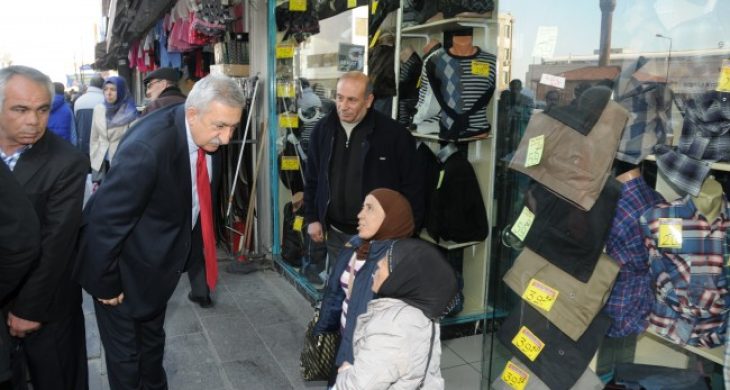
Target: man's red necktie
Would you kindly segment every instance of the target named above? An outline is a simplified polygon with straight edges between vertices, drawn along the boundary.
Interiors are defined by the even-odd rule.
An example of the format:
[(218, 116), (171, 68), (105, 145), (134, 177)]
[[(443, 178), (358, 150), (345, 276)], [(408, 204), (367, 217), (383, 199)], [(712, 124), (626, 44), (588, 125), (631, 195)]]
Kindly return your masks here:
[(210, 290), (214, 290), (217, 282), (218, 272), (215, 235), (214, 231), (211, 198), (211, 190), (206, 158), (206, 152), (202, 149), (198, 149), (198, 155), (196, 167), (197, 171), (197, 188), (200, 210), (200, 221), (202, 230), (203, 246), (206, 274), (206, 280)]

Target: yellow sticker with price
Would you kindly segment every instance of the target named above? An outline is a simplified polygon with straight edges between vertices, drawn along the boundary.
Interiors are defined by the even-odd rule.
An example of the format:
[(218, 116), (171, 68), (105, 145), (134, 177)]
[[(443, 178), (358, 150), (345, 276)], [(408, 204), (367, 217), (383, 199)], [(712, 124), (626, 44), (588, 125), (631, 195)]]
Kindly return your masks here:
[(538, 280), (533, 278), (530, 281), (522, 296), (522, 299), (548, 312), (550, 311), (559, 294), (559, 291)]
[(536, 361), (535, 360), (543, 349), (545, 345), (542, 341), (529, 330), (526, 326), (522, 326), (520, 330), (512, 340), (512, 344), (516, 347), (528, 358), (532, 361)]
[(354, 8), (357, 6), (357, 0), (348, 0), (347, 5), (347, 9)]
[(523, 390), (526, 386), (529, 380), (529, 373), (515, 364), (511, 362), (507, 362), (504, 370), (500, 378), (511, 388), (515, 390)]
[(299, 158), (298, 156), (282, 156), (281, 159), (281, 170), (284, 171), (295, 171), (299, 170), (300, 165)]
[(289, 10), (292, 11), (306, 11), (307, 9), (307, 0), (290, 0), (289, 3)]
[(520, 215), (517, 220), (512, 227), (511, 231), (520, 241), (524, 241), (525, 237), (529, 231), (532, 224), (534, 222), (535, 216), (527, 207), (523, 207), (523, 209)]
[(301, 232), (303, 227), (304, 218), (301, 216), (296, 216), (293, 223), (293, 230), (296, 232)]
[(528, 149), (526, 155), (525, 167), (528, 167), (537, 165), (540, 163), (544, 147), (545, 138), (544, 134), (536, 137), (530, 138), (528, 145)]
[(716, 91), (721, 92), (730, 92), (730, 60), (726, 59), (722, 62), (720, 74)]
[(284, 59), (293, 58), (295, 54), (295, 46), (291, 45), (277, 45), (275, 51), (275, 57), (278, 59)]
[(295, 97), (295, 85), (293, 81), (279, 81), (276, 85), (276, 91), (277, 97), (291, 98)]
[(377, 10), (379, 1), (377, 0), (373, 0), (371, 4), (371, 15), (375, 15), (376, 11)]
[(682, 248), (682, 218), (659, 218), (658, 247), (663, 248)]
[(473, 75), (487, 77), (490, 75), (490, 64), (486, 62), (474, 60), (472, 60), (471, 63), (471, 71)]
[(299, 126), (299, 118), (297, 114), (280, 114), (279, 117), (279, 127), (282, 128), (298, 128)]

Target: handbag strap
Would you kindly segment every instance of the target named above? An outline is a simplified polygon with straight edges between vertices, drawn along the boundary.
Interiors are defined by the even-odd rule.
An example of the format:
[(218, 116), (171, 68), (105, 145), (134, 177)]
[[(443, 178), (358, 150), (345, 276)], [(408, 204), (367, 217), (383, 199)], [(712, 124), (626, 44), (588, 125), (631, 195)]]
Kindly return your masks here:
[(426, 366), (423, 377), (420, 382), (418, 388), (419, 389), (423, 388), (428, 372), (429, 367), (432, 356), (433, 349), (435, 336), (435, 321), (431, 320), (431, 336), (430, 340), (429, 351)]

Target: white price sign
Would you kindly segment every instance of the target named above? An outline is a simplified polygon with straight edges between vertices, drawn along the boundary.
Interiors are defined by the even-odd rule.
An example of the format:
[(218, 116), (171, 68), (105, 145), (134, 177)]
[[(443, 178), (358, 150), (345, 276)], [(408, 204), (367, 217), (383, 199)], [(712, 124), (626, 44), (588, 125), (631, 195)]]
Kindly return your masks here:
[(556, 76), (548, 74), (542, 74), (540, 81), (540, 83), (546, 85), (555, 87), (560, 89), (564, 89), (566, 80), (564, 77)]

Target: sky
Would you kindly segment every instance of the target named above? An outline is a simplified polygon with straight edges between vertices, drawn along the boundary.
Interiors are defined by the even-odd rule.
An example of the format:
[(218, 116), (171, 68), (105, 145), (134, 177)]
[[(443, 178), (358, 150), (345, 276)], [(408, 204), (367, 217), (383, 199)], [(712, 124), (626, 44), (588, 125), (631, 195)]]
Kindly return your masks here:
[(88, 64), (94, 62), (95, 28), (101, 21), (101, 0), (5, 0), (0, 15), (0, 63), (6, 54), (12, 58), (14, 64), (31, 66), (44, 72), (55, 81), (66, 82), (65, 74), (73, 74), (76, 68), (84, 63)]
[[(730, 24), (725, 20), (730, 13), (730, 0), (616, 0), (616, 6), (613, 16), (612, 47), (637, 52), (664, 52), (668, 50), (669, 40), (656, 37), (657, 33), (672, 38), (673, 51), (683, 50), (717, 48), (722, 43), (725, 48), (730, 48)], [(589, 55), (598, 49), (601, 23), (599, 0), (499, 0), (499, 13), (511, 13), (515, 19), (513, 45), (513, 77), (524, 79), (529, 63), (540, 62), (539, 58), (531, 57), (539, 26), (556, 27), (558, 31), (554, 56)]]

